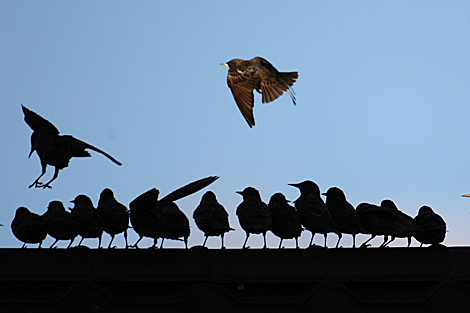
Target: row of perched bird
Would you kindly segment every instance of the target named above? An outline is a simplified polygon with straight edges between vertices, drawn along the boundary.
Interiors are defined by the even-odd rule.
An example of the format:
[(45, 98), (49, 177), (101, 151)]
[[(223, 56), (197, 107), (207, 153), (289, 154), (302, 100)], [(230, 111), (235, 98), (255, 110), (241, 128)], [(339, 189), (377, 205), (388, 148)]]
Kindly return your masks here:
[[(428, 206), (421, 207), (417, 216), (413, 218), (400, 211), (391, 200), (383, 200), (380, 206), (367, 203), (360, 203), (356, 209), (347, 201), (343, 191), (336, 187), (329, 188), (326, 193), (320, 194), (320, 188), (310, 180), (290, 185), (300, 189), (300, 195), (292, 207), (281, 192), (272, 196), (267, 204), (262, 201), (258, 190), (250, 186), (241, 191), (237, 191), (243, 198), (236, 211), (240, 225), (247, 235), (242, 248), (246, 248), (250, 234), (262, 234), (264, 238), (264, 248), (267, 248), (266, 233), (270, 231), (281, 239), (279, 249), (284, 239), (295, 239), (298, 248), (298, 239), (305, 228), (312, 233), (310, 246), (316, 233), (324, 234), (326, 248), (327, 233), (335, 233), (339, 236), (335, 247), (339, 247), (342, 234), (351, 234), (353, 238), (353, 247), (355, 247), (355, 236), (360, 233), (372, 235), (362, 246), (367, 246), (368, 242), (378, 235), (384, 235), (384, 240), (380, 247), (386, 247), (397, 237), (408, 238), (408, 247), (413, 237), (423, 244), (435, 245), (443, 242), (446, 234), (446, 222)], [(71, 201), (74, 205), (69, 213), (60, 201), (51, 201), (46, 212), (41, 216), (31, 212), (25, 207), (18, 208), (11, 226), (14, 235), (25, 243), (39, 243), (39, 247), (48, 234), (56, 239), (51, 248), (60, 240), (70, 240), (69, 248), (77, 236), (81, 235), (80, 246), (84, 238), (98, 238), (100, 248), (103, 231), (112, 236), (108, 248), (112, 245), (115, 235), (123, 233), (127, 247), (137, 247), (142, 238), (149, 237), (155, 239), (152, 247), (156, 247), (158, 239), (162, 237), (161, 248), (165, 239), (183, 240), (187, 249), (190, 232), (188, 217), (176, 206), (175, 201), (203, 189), (219, 178), (214, 175), (188, 184), (176, 190), (159, 200), (159, 191), (154, 188), (138, 196), (129, 205), (130, 210), (116, 200), (111, 190), (107, 188), (102, 190), (96, 210), (89, 196), (79, 195)], [(206, 191), (193, 214), (196, 225), (205, 234), (204, 247), (209, 236), (220, 236), (224, 247), (224, 234), (234, 229), (230, 227), (227, 210), (217, 201), (216, 195), (211, 191)], [(129, 246), (127, 238), (129, 219), (139, 238), (134, 245)], [(322, 200), (321, 195), (326, 195), (326, 203)]]

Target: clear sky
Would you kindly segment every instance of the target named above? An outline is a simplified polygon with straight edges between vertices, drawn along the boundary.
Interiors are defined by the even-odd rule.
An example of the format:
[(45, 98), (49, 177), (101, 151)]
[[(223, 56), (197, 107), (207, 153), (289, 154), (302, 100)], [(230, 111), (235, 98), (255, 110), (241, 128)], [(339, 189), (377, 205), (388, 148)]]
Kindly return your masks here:
[[(192, 214), (205, 190), (212, 190), (229, 213), (231, 226), (237, 230), (226, 235), (226, 247), (240, 248), (245, 237), (234, 211), (243, 198), (234, 192), (251, 185), (259, 190), (265, 203), (276, 192), (283, 192), (290, 201), (299, 196), (298, 189), (286, 185), (308, 179), (315, 181), (324, 193), (331, 186), (340, 187), (354, 206), (364, 201), (378, 204), (383, 199), (392, 199), (402, 211), (415, 217), (421, 205), (428, 204), (447, 221), (448, 229), (446, 246), (470, 245), (470, 199), (460, 197), (470, 191), (469, 103), (470, 99), (470, 1), (306, 1), (302, 2), (240, 1), (1, 1), (0, 8), (0, 101), (2, 105), (0, 142), (2, 147), (0, 214), (0, 247), (21, 247), (22, 243), (11, 234), (10, 225), (17, 207), (24, 206), (41, 215), (51, 200), (61, 200), (67, 207), (77, 194), (90, 195), (96, 206), (101, 189), (110, 187), (118, 200), (126, 205), (137, 196), (155, 186), (164, 195), (185, 184), (208, 175), (219, 175), (220, 179), (204, 190), (176, 203), (191, 221), (190, 246), (201, 244), (204, 238), (192, 219)], [(299, 71), (299, 78), (294, 87), (297, 97), (296, 107), (286, 94), (268, 105), (262, 104), (260, 95), (255, 95), (256, 126), (250, 129), (240, 113), (226, 84), (227, 68), (219, 65), (234, 58), (250, 59), (255, 56), (265, 57), (280, 71)], [(23, 121), (22, 104), (49, 120), (64, 134), (70, 134), (104, 150), (123, 163), (121, 168), (95, 152), (91, 158), (75, 158), (48, 190), (27, 188), (41, 172), (37, 154), (28, 159), (31, 130)], [(248, 244), (254, 248), (262, 247), (262, 236), (252, 236)], [(299, 241), (302, 248), (308, 244), (310, 233), (305, 231)], [(165, 247), (185, 247), (181, 241), (165, 241)], [(279, 240), (269, 233), (268, 246), (277, 247)], [(209, 247), (220, 247), (220, 239), (209, 238)], [(350, 236), (343, 236), (342, 245), (351, 246)], [(83, 243), (95, 248), (97, 240), (87, 239)], [(52, 178), (53, 168), (49, 166), (44, 181)], [(334, 246), (337, 235), (329, 235), (329, 246)], [(134, 243), (138, 236), (130, 229), (130, 242)], [(397, 239), (395, 246), (405, 246), (406, 239)], [(151, 239), (142, 240), (141, 247), (150, 246)], [(323, 244), (323, 238), (318, 234), (314, 243)], [(48, 246), (54, 241), (48, 236), (43, 245)], [(291, 239), (285, 242), (286, 248), (295, 246)], [(121, 234), (114, 242), (123, 247)], [(357, 238), (359, 244), (369, 237), (362, 235)], [(103, 245), (107, 245), (110, 236), (104, 235)], [(378, 245), (382, 239), (376, 239), (371, 244)]]

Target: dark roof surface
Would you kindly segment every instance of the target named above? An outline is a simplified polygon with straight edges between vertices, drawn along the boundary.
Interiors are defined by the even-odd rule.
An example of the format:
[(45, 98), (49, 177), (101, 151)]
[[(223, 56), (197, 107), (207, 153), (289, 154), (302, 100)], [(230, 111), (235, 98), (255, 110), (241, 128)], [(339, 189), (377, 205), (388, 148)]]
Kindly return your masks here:
[(246, 310), (253, 312), (289, 311), (333, 312), (470, 312), (470, 248), (462, 247), (359, 249), (346, 248), (336, 249), (292, 249), (246, 250), (234, 249), (218, 250), (195, 247), (189, 250), (179, 249), (142, 249), (138, 250), (108, 249), (0, 249), (0, 312), (13, 312), (73, 312), (77, 311), (112, 312), (226, 312)]

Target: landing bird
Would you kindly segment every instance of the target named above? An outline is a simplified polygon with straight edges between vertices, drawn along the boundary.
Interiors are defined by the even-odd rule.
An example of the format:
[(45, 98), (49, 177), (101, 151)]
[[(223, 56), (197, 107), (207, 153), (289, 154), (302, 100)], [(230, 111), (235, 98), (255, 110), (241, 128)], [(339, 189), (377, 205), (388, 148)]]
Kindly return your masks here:
[(143, 237), (149, 237), (154, 239), (154, 244), (152, 247), (156, 246), (158, 238), (162, 238), (161, 248), (163, 245), (164, 238), (173, 239), (177, 239), (183, 237), (187, 248), (187, 239), (189, 235), (189, 221), (182, 211), (180, 211), (174, 202), (182, 198), (190, 195), (206, 187), (219, 178), (216, 176), (209, 176), (186, 185), (176, 190), (159, 200), (158, 201), (159, 191), (153, 188), (137, 197), (129, 204), (131, 224), (140, 237), (133, 247), (138, 248), (138, 244)]
[(229, 67), (227, 78), (227, 83), (232, 92), (235, 101), (238, 107), (248, 124), (250, 128), (255, 125), (253, 113), (254, 101), (254, 90), (262, 94), (262, 102), (267, 103), (272, 102), (282, 95), (285, 90), (288, 93), (295, 106), (296, 102), (295, 94), (292, 87), (298, 77), (298, 72), (280, 72), (269, 62), (263, 58), (257, 57), (249, 60), (234, 59), (221, 65)]
[(202, 197), (200, 203), (195, 210), (193, 214), (193, 217), (198, 228), (204, 232), (205, 238), (203, 246), (205, 246), (208, 236), (221, 236), (222, 245), (221, 248), (224, 249), (224, 237), (225, 233), (234, 230), (229, 224), (228, 214), (224, 207), (218, 202), (215, 194), (211, 191), (207, 191)]
[[(90, 149), (102, 154), (118, 165), (122, 165), (121, 163), (105, 152), (91, 145), (69, 135), (59, 135), (58, 129), (51, 123), (34, 112), (22, 106), (25, 121), (33, 131), (31, 138), (31, 149), (29, 157), (36, 151), (40, 159), (42, 168), (42, 173), (28, 188), (34, 187), (51, 188), (50, 184), (57, 178), (60, 170), (68, 166), (69, 162), (72, 157), (90, 157), (91, 155), (84, 149)], [(46, 172), (47, 165), (55, 166), (55, 172), (53, 178), (45, 184), (38, 181)]]
[(37, 243), (39, 244), (38, 248), (41, 248), (42, 242), (47, 236), (47, 228), (46, 224), (39, 215), (31, 212), (25, 207), (19, 207), (16, 211), (15, 216), (11, 224), (11, 228), (13, 233), (15, 237), (24, 243), (22, 248), (25, 248), (27, 243), (33, 244)]
[(422, 244), (438, 245), (440, 243), (444, 241), (446, 233), (446, 223), (442, 217), (436, 213), (428, 206), (422, 206), (419, 210), (418, 215), (414, 219), (415, 223), (421, 228), (414, 234), (415, 239)]
[(115, 235), (122, 233), (124, 234), (125, 241), (126, 245), (126, 249), (128, 248), (127, 231), (129, 227), (129, 212), (126, 207), (115, 199), (112, 189), (106, 188), (101, 192), (97, 208), (97, 211), (101, 219), (104, 231), (111, 236), (111, 240), (108, 246), (110, 248), (114, 239)]
[(337, 241), (336, 247), (338, 247), (343, 233), (350, 234), (353, 236), (353, 248), (355, 248), (355, 238), (358, 233), (362, 233), (364, 230), (361, 223), (358, 215), (355, 209), (346, 199), (344, 192), (340, 189), (336, 187), (330, 187), (327, 192), (321, 194), (326, 196), (326, 204), (329, 211), (339, 233), (338, 243)]
[(300, 195), (298, 199), (294, 201), (295, 207), (300, 216), (301, 222), (304, 227), (312, 233), (312, 236), (309, 245), (312, 245), (314, 234), (319, 233), (324, 235), (324, 247), (327, 248), (327, 233), (334, 232), (340, 237), (340, 233), (337, 231), (336, 226), (326, 205), (320, 195), (320, 190), (317, 184), (309, 180), (307, 180), (300, 183), (288, 184), (297, 188), (300, 190)]
[(259, 191), (252, 187), (248, 187), (241, 191), (235, 191), (243, 197), (243, 201), (238, 206), (236, 212), (240, 225), (246, 234), (246, 238), (242, 248), (246, 248), (246, 244), (251, 233), (256, 234), (263, 234), (264, 242), (263, 250), (267, 248), (266, 237), (267, 230), (270, 230), (272, 220), (271, 213), (266, 203), (262, 202)]
[(47, 211), (42, 215), (42, 219), (43, 219), (47, 226), (47, 233), (56, 240), (54, 242), (49, 248), (53, 248), (56, 243), (60, 240), (71, 240), (67, 248), (70, 248), (75, 238), (78, 236), (79, 232), (80, 225), (73, 217), (71, 213), (66, 211), (62, 202), (58, 201), (51, 201), (48, 206)]
[(303, 229), (301, 224), (300, 217), (298, 213), (293, 206), (288, 203), (288, 201), (282, 193), (275, 193), (270, 199), (268, 206), (271, 212), (272, 219), (271, 228), (271, 232), (275, 235), (281, 239), (279, 246), (279, 250), (282, 246), (283, 239), (290, 239), (295, 238), (296, 244), (296, 248), (299, 249), (298, 242), (298, 236), (299, 238)]
[(85, 238), (98, 238), (99, 240), (98, 248), (101, 248), (101, 242), (103, 230), (103, 226), (100, 215), (94, 207), (92, 201), (88, 196), (84, 195), (78, 195), (75, 199), (71, 201), (75, 205), (71, 209), (71, 213), (74, 218), (79, 222), (79, 235), (82, 237), (78, 245), (79, 247)]

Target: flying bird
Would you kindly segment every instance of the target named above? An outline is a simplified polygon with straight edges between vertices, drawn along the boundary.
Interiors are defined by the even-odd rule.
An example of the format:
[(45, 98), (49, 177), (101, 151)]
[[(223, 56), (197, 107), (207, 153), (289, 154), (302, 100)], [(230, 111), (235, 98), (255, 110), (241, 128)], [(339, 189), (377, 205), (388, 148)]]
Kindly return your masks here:
[(240, 225), (246, 234), (246, 238), (242, 248), (246, 248), (246, 244), (251, 233), (258, 234), (263, 234), (264, 242), (263, 250), (267, 248), (266, 235), (267, 231), (270, 230), (272, 220), (271, 213), (266, 203), (262, 202), (260, 195), (258, 190), (252, 187), (248, 187), (241, 191), (235, 191), (243, 197), (243, 201), (238, 206), (236, 212)]
[[(85, 149), (90, 149), (102, 154), (118, 165), (122, 165), (121, 163), (105, 152), (91, 145), (69, 135), (59, 135), (59, 130), (51, 123), (34, 112), (22, 106), (25, 121), (33, 131), (31, 138), (31, 148), (29, 158), (35, 150), (40, 159), (42, 170), (41, 174), (28, 188), (34, 187), (51, 188), (50, 184), (57, 178), (60, 170), (68, 166), (69, 162), (72, 157), (91, 157), (90, 153)], [(38, 180), (46, 173), (47, 164), (55, 167), (55, 172), (53, 178), (46, 183), (42, 183)]]
[(173, 239), (183, 238), (187, 247), (187, 239), (189, 235), (189, 221), (182, 211), (181, 212), (174, 202), (182, 198), (190, 195), (206, 187), (219, 178), (218, 176), (211, 176), (195, 181), (177, 189), (158, 201), (159, 191), (153, 188), (137, 197), (129, 204), (131, 225), (140, 237), (132, 247), (138, 248), (138, 244), (143, 237), (149, 237), (154, 239), (154, 245), (151, 247), (156, 247), (158, 238), (162, 238), (161, 248), (163, 245), (164, 238)]
[(279, 72), (272, 64), (262, 57), (255, 57), (249, 60), (234, 59), (230, 61), (220, 64), (229, 67), (227, 78), (227, 82), (236, 103), (243, 116), (247, 122), (250, 128), (255, 125), (253, 112), (254, 102), (254, 90), (262, 94), (262, 103), (268, 103), (273, 101), (282, 95), (284, 91), (288, 93), (295, 106), (296, 102), (295, 94), (292, 87), (298, 77), (298, 72)]
[(202, 197), (200, 203), (194, 211), (193, 216), (197, 226), (205, 235), (203, 246), (205, 246), (208, 236), (221, 236), (222, 245), (221, 248), (224, 249), (224, 237), (225, 233), (235, 229), (230, 227), (228, 218), (228, 214), (224, 207), (218, 202), (215, 194), (211, 191), (207, 191)]

